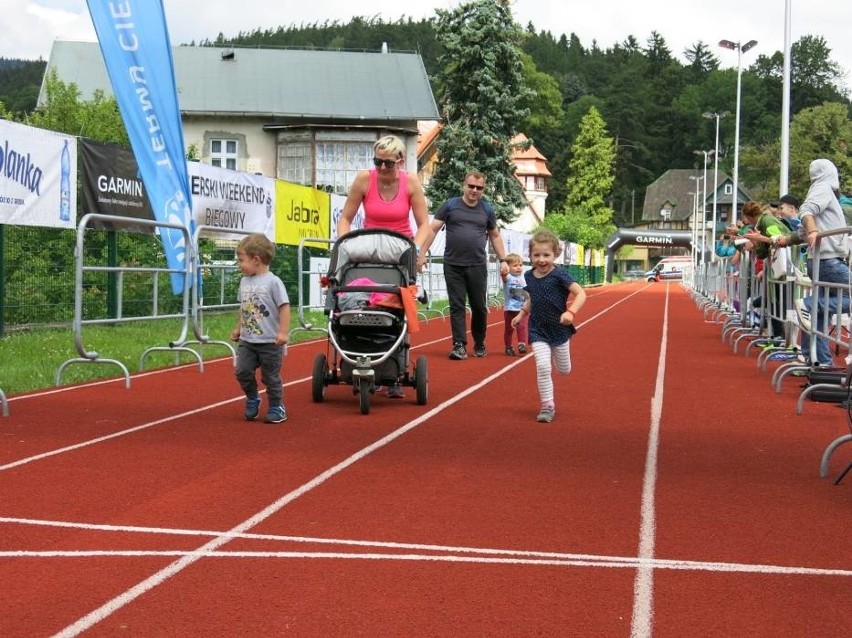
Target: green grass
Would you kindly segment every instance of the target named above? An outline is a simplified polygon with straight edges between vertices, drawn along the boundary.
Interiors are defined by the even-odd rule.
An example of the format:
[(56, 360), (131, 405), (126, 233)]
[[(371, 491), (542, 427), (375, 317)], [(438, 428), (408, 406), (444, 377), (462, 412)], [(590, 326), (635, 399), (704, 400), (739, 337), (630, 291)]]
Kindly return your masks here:
[[(67, 328), (46, 328), (10, 333), (0, 339), (0, 388), (7, 397), (35, 390), (55, 387), (57, 373), (64, 362), (82, 357), (77, 350), (73, 329)], [(132, 373), (139, 371), (141, 356), (151, 347), (166, 347), (180, 336), (181, 322), (175, 318), (126, 322), (113, 325), (88, 325), (83, 327), (81, 341), (85, 352), (96, 352), (99, 358), (119, 361)], [(116, 364), (72, 363), (63, 369), (59, 385), (67, 385), (94, 380), (120, 377), (124, 374)], [(204, 313), (203, 331), (211, 341), (225, 341), (230, 343), (229, 336), (236, 323), (236, 311)], [(192, 354), (176, 351), (154, 351), (146, 354), (143, 368), (147, 370), (183, 364), (194, 364), (197, 360)], [(325, 338), (325, 334), (317, 330), (292, 330), (299, 325), (297, 307), (292, 308), (291, 343)], [(215, 344), (187, 344), (206, 360), (220, 358), (231, 354), (224, 346)], [(305, 313), (304, 321), (315, 328), (324, 329), (328, 318), (320, 311)], [(448, 304), (446, 299), (433, 300), (431, 307), (439, 312), (445, 310)], [(190, 326), (187, 339), (195, 339)], [(426, 315), (431, 318), (437, 316), (433, 311)]]
[[(9, 334), (0, 340), (0, 389), (8, 396), (55, 386), (57, 373), (62, 363), (79, 357), (72, 328), (42, 329)], [(83, 326), (81, 342), (87, 352), (97, 352), (99, 359), (119, 360), (131, 373), (138, 372), (142, 355), (148, 348), (166, 346), (180, 336), (181, 322), (177, 320), (163, 319), (122, 323), (112, 326)], [(64, 385), (99, 379), (119, 377), (123, 374), (119, 367), (113, 364), (72, 363), (64, 368), (59, 384)], [(217, 314), (205, 314), (203, 323), (204, 331), (210, 340), (230, 342), (229, 336), (236, 323), (236, 312), (224, 312)], [(151, 369), (170, 366), (180, 363), (196, 363), (196, 358), (188, 353), (155, 351), (148, 354), (144, 361), (144, 369)], [(222, 345), (210, 344), (203, 346), (189, 345), (206, 360), (230, 355), (229, 351)], [(321, 332), (300, 330), (292, 333), (290, 342), (294, 343), (323, 337)], [(324, 314), (310, 313), (305, 319), (315, 327), (324, 328), (327, 322)], [(299, 325), (295, 309), (293, 315), (293, 327)], [(188, 339), (195, 339), (190, 327)]]

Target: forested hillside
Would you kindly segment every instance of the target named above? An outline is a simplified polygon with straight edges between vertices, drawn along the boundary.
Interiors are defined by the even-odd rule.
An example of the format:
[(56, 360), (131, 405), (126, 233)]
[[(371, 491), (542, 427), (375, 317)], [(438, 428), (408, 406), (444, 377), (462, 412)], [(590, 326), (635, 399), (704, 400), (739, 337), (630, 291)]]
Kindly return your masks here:
[(19, 115), (32, 111), (35, 107), (46, 64), (43, 60), (33, 61), (14, 59), (8, 59), (0, 57), (0, 101), (4, 104), (7, 111)]
[[(671, 52), (662, 34), (654, 33), (643, 43), (632, 37), (607, 49), (581, 42), (575, 35), (538, 31), (529, 23), (523, 48), (531, 61), (525, 73), (539, 95), (529, 106), (532, 114), (520, 127), (549, 160), (552, 176), (549, 203), (564, 201), (566, 172), (571, 146), (583, 115), (594, 105), (603, 114), (609, 134), (617, 140), (616, 177), (612, 203), (618, 221), (630, 220), (632, 209), (640, 209), (645, 187), (669, 168), (689, 168), (699, 163), (694, 151), (713, 149), (715, 141), (715, 120), (703, 118), (702, 113), (734, 113), (736, 92), (736, 68), (719, 69), (724, 58), (726, 68), (736, 63), (736, 54), (697, 41), (686, 52)], [(200, 43), (207, 45), (324, 48), (379, 51), (385, 42), (391, 50), (419, 51), (434, 85), (440, 48), (431, 20), (401, 19), (390, 23), (379, 19), (356, 18), (347, 24), (329, 22), (254, 30), (227, 39), (222, 36)], [(750, 147), (777, 161), (781, 123), (783, 55), (779, 52), (755, 52), (744, 56), (742, 81), (741, 148)], [(852, 114), (847, 89), (842, 85), (844, 70), (833, 60), (823, 37), (806, 35), (793, 45), (792, 89), (792, 114), (830, 102), (841, 103), (848, 114)], [(741, 164), (741, 180), (760, 194), (778, 184), (777, 163), (774, 168), (763, 163), (753, 170)], [(723, 117), (720, 122), (721, 167), (730, 172), (733, 160), (735, 117)], [(678, 61), (681, 53), (687, 62)]]
[[(564, 201), (568, 160), (581, 119), (593, 105), (602, 114), (609, 134), (616, 140), (616, 176), (611, 203), (618, 222), (631, 219), (633, 210), (640, 210), (645, 188), (668, 168), (691, 168), (699, 163), (694, 151), (714, 149), (715, 120), (702, 117), (702, 113), (729, 113), (720, 120), (720, 167), (730, 172), (733, 160), (736, 84), (736, 53), (697, 41), (685, 52), (672, 52), (662, 34), (654, 33), (643, 43), (632, 37), (606, 49), (579, 40), (575, 35), (537, 31), (531, 23), (525, 27), (525, 76), (537, 95), (528, 106), (531, 115), (518, 126), (548, 159), (552, 173), (548, 206)], [(435, 88), (441, 44), (436, 39), (433, 19), (415, 21), (406, 17), (392, 22), (361, 17), (346, 23), (331, 22), (262, 28), (227, 39), (221, 35), (192, 45), (286, 47), (379, 51), (385, 43), (393, 51), (419, 51)], [(783, 57), (780, 52), (761, 51), (759, 47), (743, 56), (741, 124), (741, 150), (759, 155), (755, 162), (740, 162), (740, 180), (760, 197), (777, 188), (781, 122)], [(829, 102), (836, 103), (850, 117), (850, 102), (843, 81), (844, 70), (834, 61), (823, 37), (808, 35), (793, 43), (792, 116)], [(44, 67), (43, 61), (0, 60), (0, 99), (11, 113), (29, 112), (34, 107)], [(792, 148), (791, 177), (794, 184), (805, 158), (796, 159), (797, 149)]]

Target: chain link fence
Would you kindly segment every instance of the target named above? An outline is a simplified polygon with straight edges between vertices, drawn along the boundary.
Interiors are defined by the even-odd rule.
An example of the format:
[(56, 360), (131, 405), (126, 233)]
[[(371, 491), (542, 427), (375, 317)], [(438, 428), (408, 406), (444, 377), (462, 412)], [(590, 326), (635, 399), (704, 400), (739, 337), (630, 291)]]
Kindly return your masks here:
[[(24, 227), (0, 227), (0, 285), (0, 336), (9, 332), (48, 327), (71, 327), (75, 315), (76, 249), (77, 231)], [(181, 296), (173, 294), (168, 277), (160, 277), (158, 273), (134, 272), (124, 273), (85, 271), (82, 283), (81, 318), (149, 316), (153, 306), (158, 314), (170, 314), (181, 311)], [(150, 267), (165, 265), (165, 257), (158, 237), (148, 234), (102, 230), (88, 230), (84, 244), (84, 263), (88, 266)], [(236, 241), (216, 241), (202, 238), (199, 248), (201, 260), (201, 289), (211, 304), (236, 304), (240, 274), (235, 261)], [(283, 280), (294, 299), (298, 279), (295, 247), (279, 246), (271, 268)]]

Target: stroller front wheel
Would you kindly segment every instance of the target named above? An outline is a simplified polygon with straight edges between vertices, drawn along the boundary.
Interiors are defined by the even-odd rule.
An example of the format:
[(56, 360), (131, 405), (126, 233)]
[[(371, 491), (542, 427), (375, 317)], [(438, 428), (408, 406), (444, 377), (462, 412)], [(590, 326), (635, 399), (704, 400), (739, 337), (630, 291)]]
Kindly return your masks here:
[(372, 387), (371, 379), (363, 378), (359, 380), (358, 386), (360, 410), (361, 414), (365, 415), (369, 413), (370, 409), (370, 399)]

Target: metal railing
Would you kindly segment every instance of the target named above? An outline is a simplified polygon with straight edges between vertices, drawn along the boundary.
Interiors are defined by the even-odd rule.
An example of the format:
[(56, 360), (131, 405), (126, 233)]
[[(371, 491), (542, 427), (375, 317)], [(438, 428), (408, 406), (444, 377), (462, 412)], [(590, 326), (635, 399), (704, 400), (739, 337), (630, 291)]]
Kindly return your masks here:
[[(195, 357), (203, 371), (203, 361), (197, 352), (181, 345), (186, 339), (190, 318), (190, 302), (192, 290), (193, 272), (192, 242), (188, 231), (183, 225), (170, 223), (98, 214), (86, 214), (78, 223), (75, 256), (75, 306), (72, 327), (76, 349), (79, 355), (62, 363), (56, 372), (55, 385), (60, 385), (63, 371), (69, 366), (76, 363), (91, 364), (109, 364), (118, 366), (124, 375), (126, 388), (130, 388), (130, 375), (125, 365), (116, 359), (102, 358), (97, 351), (87, 349), (83, 342), (83, 330), (86, 325), (110, 325), (136, 321), (158, 319), (181, 319), (181, 335), (167, 347), (157, 346), (146, 349), (140, 360), (140, 369), (148, 352), (155, 350), (167, 350), (175, 352), (185, 352)], [(86, 264), (85, 240), (87, 231), (93, 222), (111, 224), (118, 227), (139, 226), (153, 228), (169, 228), (183, 232), (188, 257), (182, 268), (176, 269), (165, 266), (107, 266)], [(151, 276), (152, 295), (149, 315), (124, 316), (121, 302), (115, 316), (88, 318), (83, 317), (84, 277), (86, 273), (96, 273), (115, 274), (119, 279), (118, 290), (123, 292), (122, 277), (129, 273), (140, 273)], [(185, 284), (181, 298), (181, 313), (160, 313), (159, 308), (160, 275), (176, 275), (183, 275)]]

